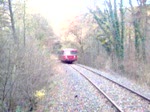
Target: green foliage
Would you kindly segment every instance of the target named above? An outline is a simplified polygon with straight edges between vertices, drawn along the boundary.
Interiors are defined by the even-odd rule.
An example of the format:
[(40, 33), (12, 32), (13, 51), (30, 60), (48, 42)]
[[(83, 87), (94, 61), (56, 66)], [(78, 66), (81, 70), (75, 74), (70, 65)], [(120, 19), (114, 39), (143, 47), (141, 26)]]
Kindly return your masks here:
[(0, 0), (0, 4), (3, 4), (4, 2), (4, 0)]
[(17, 112), (22, 112), (22, 110), (20, 106), (17, 106), (16, 111)]
[(111, 45), (110, 40), (107, 39), (109, 38), (101, 38), (99, 39), (103, 47), (104, 47), (108, 54), (112, 53), (111, 52)]
[(90, 9), (90, 11), (93, 15), (94, 19), (96, 20), (98, 25), (99, 25), (99, 28), (103, 31), (103, 35), (106, 35), (103, 37), (98, 37), (101, 39), (99, 39), (101, 43), (104, 47), (108, 53), (115, 51), (115, 53), (119, 60), (122, 60), (124, 57), (124, 21), (123, 23), (124, 19), (124, 15), (123, 8), (122, 4), (120, 7), (121, 15), (122, 18), (121, 21), (119, 20), (118, 13), (117, 9), (116, 0), (114, 2), (114, 10), (112, 7), (111, 2), (106, 1), (108, 2), (107, 7), (109, 7), (105, 9), (103, 13), (100, 8), (97, 7), (96, 11), (91, 11)]
[(147, 32), (148, 32), (148, 24), (149, 18), (148, 20), (149, 5), (146, 4), (146, 1), (143, 1), (139, 2), (139, 6), (135, 7), (132, 4), (132, 0), (129, 0), (129, 2), (131, 9), (131, 13), (133, 22), (134, 34), (135, 38), (135, 42), (136, 58), (137, 60), (141, 60), (145, 61), (146, 59), (146, 52), (145, 43), (146, 43), (145, 41), (148, 36), (149, 36)]

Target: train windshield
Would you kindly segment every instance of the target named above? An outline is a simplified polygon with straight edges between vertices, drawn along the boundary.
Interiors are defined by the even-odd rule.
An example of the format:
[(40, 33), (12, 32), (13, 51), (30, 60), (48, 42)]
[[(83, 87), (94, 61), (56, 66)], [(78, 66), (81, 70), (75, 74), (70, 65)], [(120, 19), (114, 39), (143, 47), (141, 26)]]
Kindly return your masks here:
[(77, 51), (71, 51), (71, 54), (76, 55), (77, 53)]
[(77, 55), (77, 51), (75, 51), (65, 50), (67, 51), (63, 51), (63, 55)]

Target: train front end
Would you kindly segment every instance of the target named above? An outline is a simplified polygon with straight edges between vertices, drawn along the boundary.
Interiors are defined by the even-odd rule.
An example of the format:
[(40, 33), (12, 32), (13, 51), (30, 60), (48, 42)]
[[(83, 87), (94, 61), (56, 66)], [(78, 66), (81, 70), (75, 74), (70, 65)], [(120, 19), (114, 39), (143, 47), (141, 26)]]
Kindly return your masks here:
[(60, 55), (59, 58), (62, 62), (69, 63), (74, 63), (72, 62), (77, 61), (77, 49), (63, 49), (60, 51)]

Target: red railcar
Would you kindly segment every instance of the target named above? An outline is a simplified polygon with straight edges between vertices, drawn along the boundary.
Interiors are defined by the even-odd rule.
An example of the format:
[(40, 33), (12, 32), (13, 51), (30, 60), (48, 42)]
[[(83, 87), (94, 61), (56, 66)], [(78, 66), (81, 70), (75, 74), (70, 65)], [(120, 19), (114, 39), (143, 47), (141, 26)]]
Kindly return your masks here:
[(77, 61), (77, 49), (69, 48), (65, 48), (67, 49), (62, 49), (59, 54), (59, 59), (63, 62), (70, 63), (74, 63), (72, 62)]

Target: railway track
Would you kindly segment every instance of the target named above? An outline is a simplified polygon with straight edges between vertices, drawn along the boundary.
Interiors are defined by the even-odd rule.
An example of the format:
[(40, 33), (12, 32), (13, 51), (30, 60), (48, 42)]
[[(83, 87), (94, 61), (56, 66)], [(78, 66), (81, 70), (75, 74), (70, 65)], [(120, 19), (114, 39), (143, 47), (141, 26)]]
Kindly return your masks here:
[(116, 109), (119, 112), (150, 112), (150, 98), (147, 97), (125, 86), (105, 76), (100, 74), (100, 73), (93, 70), (88, 67), (82, 65), (76, 64), (78, 65), (71, 65), (71, 67), (79, 73), (89, 81), (95, 88), (107, 98)]

